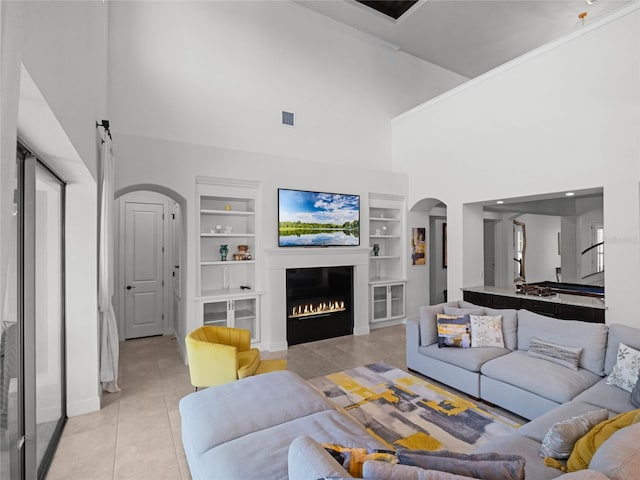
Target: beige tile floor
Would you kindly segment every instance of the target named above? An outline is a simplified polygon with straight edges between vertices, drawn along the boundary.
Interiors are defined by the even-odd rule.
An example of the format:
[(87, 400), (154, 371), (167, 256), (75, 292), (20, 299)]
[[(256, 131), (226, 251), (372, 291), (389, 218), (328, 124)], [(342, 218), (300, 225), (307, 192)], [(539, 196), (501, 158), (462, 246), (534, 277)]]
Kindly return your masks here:
[[(152, 479), (190, 479), (181, 441), (178, 403), (181, 398), (194, 390), (189, 381), (188, 368), (182, 361), (174, 337), (165, 336), (125, 341), (120, 344), (120, 365), (119, 369), (121, 393), (103, 395), (103, 408), (98, 412), (70, 418), (67, 423), (47, 478), (51, 480)], [(298, 373), (306, 379), (377, 361), (383, 361), (398, 368), (406, 369), (405, 356), (405, 327), (401, 325), (373, 330), (370, 335), (342, 337), (293, 346), (286, 352), (263, 354), (270, 358), (286, 356), (289, 369)]]

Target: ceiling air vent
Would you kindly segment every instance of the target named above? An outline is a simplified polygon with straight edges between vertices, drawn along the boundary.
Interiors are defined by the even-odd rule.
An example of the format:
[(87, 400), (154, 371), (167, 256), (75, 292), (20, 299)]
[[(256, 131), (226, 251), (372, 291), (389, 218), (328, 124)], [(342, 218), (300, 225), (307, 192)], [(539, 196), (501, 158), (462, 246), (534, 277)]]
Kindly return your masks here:
[(294, 126), (294, 113), (285, 111), (282, 111), (282, 124), (288, 126)]

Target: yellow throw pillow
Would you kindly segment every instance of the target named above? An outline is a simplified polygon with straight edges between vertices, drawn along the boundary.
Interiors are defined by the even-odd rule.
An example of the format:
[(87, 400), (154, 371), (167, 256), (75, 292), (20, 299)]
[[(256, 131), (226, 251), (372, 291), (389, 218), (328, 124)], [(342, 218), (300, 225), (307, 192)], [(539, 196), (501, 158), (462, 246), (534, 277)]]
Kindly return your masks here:
[(592, 458), (598, 448), (611, 436), (619, 430), (632, 424), (640, 422), (640, 409), (623, 413), (611, 419), (603, 421), (592, 428), (587, 434), (577, 441), (567, 463), (567, 471), (570, 472), (587, 469)]
[(322, 445), (329, 454), (345, 469), (355, 478), (361, 478), (363, 474), (363, 466), (366, 461), (371, 460), (375, 460), (393, 464), (397, 463), (397, 458), (395, 452), (391, 451), (363, 448), (345, 447), (337, 444), (323, 443)]

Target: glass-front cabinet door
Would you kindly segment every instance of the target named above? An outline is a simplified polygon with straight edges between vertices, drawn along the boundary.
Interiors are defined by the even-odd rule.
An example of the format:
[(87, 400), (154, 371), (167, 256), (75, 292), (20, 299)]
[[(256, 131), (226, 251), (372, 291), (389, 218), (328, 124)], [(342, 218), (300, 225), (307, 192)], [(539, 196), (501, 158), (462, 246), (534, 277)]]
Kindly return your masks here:
[(405, 314), (404, 288), (404, 284), (389, 285), (390, 305), (391, 309), (390, 316), (392, 318), (403, 317)]
[(202, 307), (202, 316), (204, 325), (213, 326), (226, 326), (246, 329), (251, 332), (251, 339), (253, 343), (259, 341), (259, 320), (258, 316), (259, 308), (259, 296), (252, 296), (250, 297), (240, 297), (232, 299), (227, 299), (211, 300), (203, 302)]
[(387, 285), (385, 284), (383, 285), (377, 285), (372, 287), (372, 321), (381, 321), (387, 319), (388, 313), (388, 306)]

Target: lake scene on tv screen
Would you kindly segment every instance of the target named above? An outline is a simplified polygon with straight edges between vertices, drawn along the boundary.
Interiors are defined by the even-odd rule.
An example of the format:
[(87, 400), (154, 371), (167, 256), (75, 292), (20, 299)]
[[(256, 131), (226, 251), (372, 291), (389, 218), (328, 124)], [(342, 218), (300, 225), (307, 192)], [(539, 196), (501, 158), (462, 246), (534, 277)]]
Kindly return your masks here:
[(359, 196), (340, 194), (279, 189), (279, 246), (283, 247), (294, 246), (340, 246), (359, 245)]

